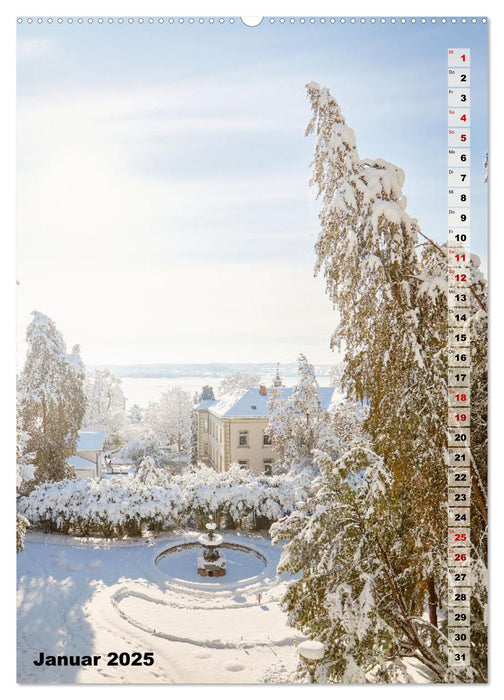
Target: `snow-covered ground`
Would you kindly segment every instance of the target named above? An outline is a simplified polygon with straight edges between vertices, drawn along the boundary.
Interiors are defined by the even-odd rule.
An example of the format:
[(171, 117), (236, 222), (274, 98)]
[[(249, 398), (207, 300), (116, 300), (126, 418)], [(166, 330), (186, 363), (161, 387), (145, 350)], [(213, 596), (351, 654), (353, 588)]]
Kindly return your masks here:
[[(261, 554), (267, 562), (259, 567), (257, 556), (240, 554), (235, 559), (240, 568), (239, 578), (231, 573), (234, 551), (224, 551), (230, 562), (230, 575), (210, 581), (193, 577), (186, 556), (193, 554), (196, 567), (197, 549), (182, 550), (179, 568), (174, 557), (173, 565), (167, 566), (168, 558), (156, 564), (156, 557), (168, 547), (195, 540), (197, 532), (146, 540), (113, 541), (98, 539), (82, 539), (32, 533), (27, 536), (24, 550), (18, 557), (18, 682), (25, 683), (218, 683), (296, 682), (297, 645), (302, 638), (299, 632), (289, 627), (279, 605), (287, 584), (287, 577), (275, 574), (280, 552), (266, 537), (224, 533), (225, 542), (245, 544)], [(41, 652), (47, 655), (101, 655), (97, 666), (35, 666)], [(107, 666), (109, 652), (154, 652), (154, 665)]]

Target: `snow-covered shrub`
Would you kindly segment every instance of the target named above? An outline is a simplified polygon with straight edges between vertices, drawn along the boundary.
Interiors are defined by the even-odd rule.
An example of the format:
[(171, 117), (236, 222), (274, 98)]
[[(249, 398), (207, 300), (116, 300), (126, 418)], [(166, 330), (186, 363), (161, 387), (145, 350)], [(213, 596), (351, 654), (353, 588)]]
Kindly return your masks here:
[(70, 532), (83, 536), (98, 534), (108, 537), (116, 535), (140, 535), (144, 529), (157, 531), (178, 526), (203, 528), (211, 516), (222, 526), (232, 528), (240, 527), (265, 528), (292, 511), (298, 502), (306, 500), (313, 477), (309, 470), (278, 476), (256, 476), (234, 465), (226, 472), (220, 474), (203, 465), (182, 475), (172, 476), (162, 469), (157, 468), (152, 458), (145, 458), (135, 476), (119, 475), (97, 481), (89, 479), (67, 479), (60, 482), (46, 482), (38, 486), (27, 496), (20, 499), (19, 510), (34, 526), (50, 531)]
[(79, 535), (99, 534), (109, 536), (125, 534), (140, 535), (143, 529), (156, 530), (167, 529), (177, 524), (183, 498), (179, 487), (173, 483), (160, 484), (151, 482), (146, 483), (135, 477), (128, 475), (97, 481), (86, 479), (69, 479), (59, 482), (45, 482), (34, 489), (29, 496), (20, 499), (19, 510), (36, 527), (42, 527), (47, 531), (56, 530), (66, 533), (73, 532)]
[(30, 524), (28, 520), (23, 516), (17, 513), (16, 518), (16, 551), (17, 553), (21, 552), (24, 548), (24, 542), (26, 531)]
[(156, 438), (142, 436), (144, 437), (133, 437), (115, 453), (115, 458), (120, 461), (121, 460), (133, 461), (138, 467), (145, 457), (152, 457), (158, 467), (162, 467), (166, 465), (167, 459), (165, 452)]

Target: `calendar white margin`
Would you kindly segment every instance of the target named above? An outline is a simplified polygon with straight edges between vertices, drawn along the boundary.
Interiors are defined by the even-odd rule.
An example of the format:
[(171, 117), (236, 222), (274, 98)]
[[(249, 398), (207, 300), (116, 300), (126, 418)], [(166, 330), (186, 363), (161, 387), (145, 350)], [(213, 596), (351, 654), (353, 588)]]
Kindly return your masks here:
[[(140, 3), (136, 0), (45, 1), (23, 0), (0, 8), (1, 85), (4, 99), (0, 115), (1, 152), (5, 155), (0, 177), (3, 206), (1, 216), (3, 234), (0, 264), (0, 290), (4, 331), (0, 348), (0, 384), (3, 394), (15, 398), (15, 194), (15, 17), (20, 16), (172, 16), (177, 17), (200, 16), (228, 16), (239, 17), (258, 16), (315, 17), (322, 16), (389, 17), (489, 17), (492, 41), (489, 41), (491, 59), (501, 44), (504, 9), (495, 10), (490, 2), (432, 2), (417, 2), (406, 7), (401, 1), (338, 3), (324, 1), (302, 2), (225, 2), (165, 2), (150, 0)], [(486, 692), (504, 686), (504, 678), (495, 678), (499, 667), (497, 633), (504, 625), (504, 597), (501, 603), (495, 595), (504, 576), (504, 566), (498, 562), (498, 527), (491, 516), (492, 542), (490, 563), (492, 623), (490, 627), (490, 683), (485, 686), (461, 686), (429, 685), (427, 692), (449, 694), (463, 692)], [(13, 407), (4, 402), (0, 407), (0, 424), (6, 445), (4, 471), (12, 467), (2, 505), (2, 524), (8, 552), (14, 552), (15, 506), (12, 496), (14, 492), (15, 418)], [(491, 333), (490, 357), (492, 384), (490, 407), (490, 435), (499, 432), (498, 397), (504, 387), (504, 365), (499, 367), (497, 343), (504, 341), (498, 334), (498, 311), (504, 300), (504, 289), (492, 289), (491, 314), (496, 328)], [(214, 685), (208, 686), (150, 685), (145, 687), (149, 693), (167, 693), (177, 699), (187, 692), (202, 692), (207, 697), (232, 698), (238, 693), (248, 699), (260, 690), (257, 685)], [(492, 114), (501, 113), (496, 58), (492, 65), (490, 88), (491, 95), (490, 140), (492, 146), (489, 169), (490, 193), (504, 187), (497, 164), (495, 168), (496, 181), (492, 181), (492, 163), (504, 162), (502, 150), (503, 139), (497, 128), (492, 129)], [(15, 643), (12, 635), (9, 640), (3, 671), (4, 686), (17, 695), (26, 696), (34, 692), (43, 700), (46, 696), (69, 692), (68, 686), (15, 685)], [(317, 692), (328, 693), (343, 692), (358, 700), (362, 694), (371, 692), (374, 698), (386, 698), (389, 693), (424, 692), (426, 685), (367, 686), (317, 686)], [(15, 632), (15, 553), (8, 560), (8, 573), (3, 579), (1, 588), (5, 625), (9, 635)], [(504, 260), (504, 235), (500, 230), (495, 209), (490, 216), (490, 231), (494, 231), (489, 273), (491, 285), (493, 271), (499, 279), (498, 259)], [(494, 444), (490, 452), (491, 476), (491, 494), (501, 492), (504, 485), (503, 470), (497, 468), (499, 463), (497, 451)], [(281, 693), (300, 697), (310, 690), (304, 685), (289, 686), (262, 686), (260, 692), (269, 695)], [(93, 692), (99, 700), (107, 694), (116, 692), (117, 686), (88, 686), (74, 684), (71, 693)], [(142, 686), (129, 685), (120, 687), (121, 696), (135, 697)], [(496, 497), (490, 496), (491, 505), (497, 506)]]

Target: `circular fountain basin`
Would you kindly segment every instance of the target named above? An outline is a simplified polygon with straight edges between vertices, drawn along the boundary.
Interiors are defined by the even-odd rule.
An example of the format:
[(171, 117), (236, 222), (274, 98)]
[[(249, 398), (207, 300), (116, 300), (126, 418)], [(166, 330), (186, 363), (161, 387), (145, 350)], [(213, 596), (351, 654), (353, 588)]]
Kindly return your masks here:
[[(231, 584), (248, 581), (255, 579), (262, 574), (267, 564), (266, 557), (258, 551), (245, 545), (228, 542), (224, 542), (218, 546), (226, 561), (226, 573), (218, 579), (220, 583)], [(201, 545), (197, 542), (179, 544), (171, 547), (159, 553), (154, 562), (167, 576), (176, 581), (192, 583), (199, 583), (203, 586), (212, 585), (212, 579), (206, 583), (206, 579), (197, 573), (198, 557), (198, 550), (201, 551)], [(212, 540), (212, 544), (216, 544), (216, 540)], [(222, 542), (223, 537), (219, 536)]]
[(204, 546), (216, 547), (222, 544), (223, 540), (222, 536), (218, 534), (213, 534), (211, 540), (208, 534), (203, 534), (198, 537), (198, 543)]

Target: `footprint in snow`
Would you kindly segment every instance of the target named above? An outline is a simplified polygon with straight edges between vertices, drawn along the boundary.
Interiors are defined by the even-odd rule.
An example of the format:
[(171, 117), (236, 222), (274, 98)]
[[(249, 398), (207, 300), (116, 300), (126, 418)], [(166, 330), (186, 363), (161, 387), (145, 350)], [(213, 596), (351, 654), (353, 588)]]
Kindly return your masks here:
[(57, 560), (53, 561), (54, 566), (61, 567), (66, 566), (67, 563), (64, 561), (60, 560)]
[(88, 563), (88, 567), (91, 568), (96, 568), (101, 566), (101, 560), (96, 560)]
[(236, 662), (229, 662), (225, 664), (224, 665), (225, 670), (233, 672), (241, 671), (245, 668), (243, 664)]
[(66, 568), (70, 571), (79, 571), (82, 569), (82, 565), (81, 564), (78, 564), (74, 565), (70, 565)]
[(206, 659), (211, 658), (211, 654), (209, 653), (200, 653), (195, 655), (195, 658), (202, 659)]

